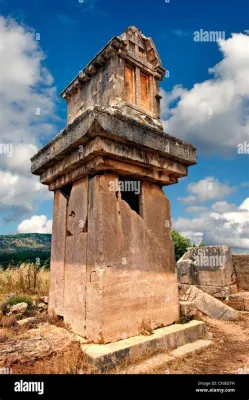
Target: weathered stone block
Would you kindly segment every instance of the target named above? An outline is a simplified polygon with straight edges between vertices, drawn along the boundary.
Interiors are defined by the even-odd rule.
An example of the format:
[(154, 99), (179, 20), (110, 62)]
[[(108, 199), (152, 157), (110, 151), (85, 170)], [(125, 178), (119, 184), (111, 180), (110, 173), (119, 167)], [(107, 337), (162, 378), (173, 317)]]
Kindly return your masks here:
[(193, 263), (192, 260), (182, 260), (182, 259), (177, 262), (177, 271), (178, 281), (182, 284), (186, 284), (191, 285), (193, 281), (193, 276), (191, 269)]
[(230, 247), (226, 246), (204, 246), (202, 247), (195, 247), (189, 248), (182, 258), (177, 262), (178, 276), (179, 282), (183, 284), (190, 284), (205, 287), (223, 287), (235, 284), (234, 283), (232, 257)]
[(245, 290), (249, 290), (249, 254), (233, 254), (232, 258), (237, 277), (237, 282), (240, 289)]
[(88, 196), (88, 181), (86, 177), (82, 179), (77, 181), (73, 183), (68, 203), (67, 214), (67, 228), (68, 234), (72, 235), (87, 231), (87, 218)]
[(180, 301), (180, 312), (181, 316), (183, 316), (190, 319), (197, 315), (197, 310), (194, 301)]
[(86, 325), (85, 316), (87, 279), (86, 275), (87, 251), (87, 233), (80, 233), (72, 236), (68, 236), (66, 239), (65, 271), (64, 294), (64, 321), (71, 325), (73, 331), (81, 336), (85, 336)]
[(50, 312), (62, 316), (64, 315), (64, 291), (65, 257), (66, 234), (67, 218), (67, 201), (66, 197), (62, 194), (60, 190), (56, 190), (54, 194), (54, 201), (53, 224), (52, 239), (51, 252), (50, 275), (49, 309)]
[(194, 286), (192, 286), (185, 292), (188, 297), (188, 301), (194, 302), (197, 309), (212, 318), (218, 319), (229, 320), (238, 320), (238, 314), (235, 310), (218, 300), (208, 294), (203, 292)]
[[(235, 284), (230, 284), (232, 285), (222, 286), (214, 286), (194, 285), (199, 289), (217, 298), (219, 298), (224, 299), (232, 294), (237, 293), (238, 291), (238, 286)], [(181, 284), (181, 288), (185, 291), (192, 285), (186, 284)]]

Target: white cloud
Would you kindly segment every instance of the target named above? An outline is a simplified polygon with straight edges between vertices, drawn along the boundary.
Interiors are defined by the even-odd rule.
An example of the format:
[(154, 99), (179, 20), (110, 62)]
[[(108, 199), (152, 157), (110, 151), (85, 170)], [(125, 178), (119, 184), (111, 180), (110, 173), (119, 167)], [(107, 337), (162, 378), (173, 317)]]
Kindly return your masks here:
[(38, 150), (38, 149), (35, 145), (31, 144), (18, 143), (12, 145), (12, 156), (4, 159), (4, 164), (7, 169), (12, 172), (16, 172), (17, 171), (20, 173), (25, 174), (29, 173), (30, 169), (30, 159)]
[(0, 183), (1, 181), (0, 190), (0, 201), (1, 207), (6, 209), (11, 206), (16, 207), (23, 208), (23, 211), (29, 211), (29, 212), (33, 210), (33, 203), (35, 199), (44, 200), (52, 199), (52, 192), (49, 192), (46, 186), (42, 185), (39, 185), (39, 182), (27, 176), (15, 173), (0, 171)]
[(235, 204), (229, 203), (226, 201), (221, 201), (214, 203), (212, 206), (212, 210), (218, 213), (222, 213), (231, 211), (235, 211), (237, 210), (237, 206)]
[(203, 233), (201, 232), (195, 232), (187, 230), (188, 231), (181, 231), (180, 233), (182, 236), (190, 239), (192, 244), (198, 245), (202, 242), (203, 238)]
[[(238, 144), (249, 140), (249, 124), (248, 111), (249, 89), (249, 36), (245, 34), (232, 34), (232, 37), (224, 41), (217, 43), (222, 54), (223, 58), (220, 62), (213, 67), (209, 69), (209, 73), (213, 75), (210, 79), (203, 82), (195, 84), (192, 89), (186, 90), (180, 85), (175, 86), (170, 93), (163, 91), (164, 100), (162, 104), (162, 117), (169, 120), (164, 121), (164, 127), (167, 133), (180, 137), (194, 144), (205, 153), (221, 155), (233, 154), (237, 154), (237, 148)], [(171, 108), (169, 106), (178, 99), (179, 100), (176, 106)], [(204, 47), (207, 44), (201, 43)]]
[(197, 213), (204, 212), (208, 210), (209, 209), (203, 206), (191, 206), (186, 208), (186, 212), (191, 214), (193, 213)]
[(31, 164), (30, 159), (37, 151), (40, 146), (39, 138), (54, 134), (55, 132), (52, 119), (55, 113), (56, 91), (53, 85), (53, 78), (44, 65), (45, 56), (39, 46), (39, 41), (35, 40), (35, 35), (33, 31), (11, 19), (0, 18), (0, 111), (0, 142), (1, 146), (7, 144), (12, 146), (12, 156), (8, 158), (7, 154), (0, 153), (0, 211), (6, 222), (28, 212), (34, 210), (40, 200), (48, 199), (52, 197), (45, 186), (40, 186), (40, 190), (37, 190), (38, 177), (33, 176), (30, 171)]
[(195, 183), (189, 183), (187, 190), (190, 195), (186, 197), (180, 197), (177, 199), (186, 204), (200, 202), (204, 202), (210, 200), (221, 199), (234, 192), (236, 188), (227, 186), (229, 185), (221, 183), (213, 177), (207, 177)]
[(238, 208), (233, 204), (225, 202), (216, 202), (208, 213), (207, 211), (197, 213), (193, 218), (184, 218), (180, 217), (173, 221), (173, 229), (177, 231), (184, 236), (189, 237), (191, 240), (196, 237), (203, 235), (203, 239), (206, 245), (228, 245), (237, 251), (235, 252), (248, 252), (249, 246), (249, 198), (246, 198)]
[(36, 216), (33, 216), (29, 219), (23, 221), (19, 224), (17, 229), (18, 233), (52, 233), (52, 220), (47, 220), (47, 218), (44, 214), (39, 216), (35, 215)]

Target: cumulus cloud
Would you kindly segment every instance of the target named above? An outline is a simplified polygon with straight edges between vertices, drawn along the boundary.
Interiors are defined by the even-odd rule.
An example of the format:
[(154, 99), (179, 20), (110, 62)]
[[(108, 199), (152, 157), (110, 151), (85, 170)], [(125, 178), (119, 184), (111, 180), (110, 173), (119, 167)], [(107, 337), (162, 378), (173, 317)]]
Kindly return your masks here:
[[(40, 139), (55, 133), (54, 123), (51, 117), (55, 114), (56, 92), (53, 82), (53, 78), (44, 65), (45, 55), (41, 49), (33, 31), (11, 19), (0, 17), (0, 56), (1, 60), (0, 67), (0, 142), (1, 146), (0, 157), (0, 210), (6, 222), (19, 216), (33, 210), (38, 201), (51, 198), (51, 193), (48, 192), (46, 187), (38, 185), (39, 178), (31, 175), (30, 168), (30, 159), (37, 151), (40, 146)], [(6, 145), (11, 146), (11, 155), (6, 153)]]
[(222, 213), (226, 212), (235, 211), (237, 210), (237, 206), (235, 204), (229, 203), (226, 201), (221, 201), (214, 203), (212, 206), (212, 210), (218, 213)]
[(197, 237), (202, 238), (207, 245), (226, 245), (230, 246), (238, 252), (244, 252), (248, 251), (249, 245), (249, 198), (246, 198), (237, 208), (234, 204), (230, 204), (226, 202), (215, 202), (209, 212), (205, 211), (197, 213), (193, 218), (184, 218), (180, 217), (173, 221), (173, 228), (181, 234), (192, 239)]
[(193, 213), (197, 213), (204, 212), (208, 210), (209, 209), (203, 206), (189, 206), (191, 207), (187, 207), (185, 210), (186, 212), (191, 214)]
[(198, 245), (202, 242), (203, 238), (203, 233), (201, 232), (195, 232), (188, 230), (186, 231), (181, 231), (180, 233), (182, 236), (187, 238), (190, 239), (192, 244)]
[[(249, 89), (249, 36), (241, 33), (234, 33), (231, 38), (226, 40), (217, 42), (223, 58), (218, 64), (208, 70), (212, 77), (204, 82), (195, 84), (192, 89), (186, 90), (180, 85), (175, 86), (171, 92), (162, 92), (164, 99), (162, 106), (162, 114), (165, 131), (170, 134), (175, 135), (193, 143), (206, 154), (214, 154), (222, 156), (230, 154), (237, 154), (237, 148), (238, 144), (249, 140), (249, 124), (248, 111)], [(205, 46), (205, 42), (201, 45)]]
[(178, 197), (178, 201), (179, 200), (186, 204), (200, 202), (204, 202), (210, 200), (215, 200), (221, 199), (234, 192), (237, 189), (234, 187), (230, 187), (227, 185), (219, 182), (219, 180), (212, 177), (207, 177), (195, 183), (190, 183), (187, 188), (189, 196), (185, 197)]
[(28, 219), (27, 219), (23, 221), (19, 224), (17, 229), (19, 234), (20, 233), (52, 233), (52, 220), (47, 220), (47, 217), (44, 215), (35, 215)]

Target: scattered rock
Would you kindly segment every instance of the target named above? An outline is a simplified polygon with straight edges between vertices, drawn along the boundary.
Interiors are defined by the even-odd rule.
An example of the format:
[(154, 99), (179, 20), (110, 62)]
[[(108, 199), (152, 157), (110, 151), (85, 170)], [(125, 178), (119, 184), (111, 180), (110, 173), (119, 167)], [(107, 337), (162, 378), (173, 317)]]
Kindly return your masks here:
[(186, 291), (186, 295), (188, 295), (188, 301), (195, 302), (195, 307), (206, 315), (212, 318), (226, 320), (237, 320), (239, 315), (238, 312), (233, 309), (217, 299), (195, 287), (196, 286), (192, 286)]
[(29, 318), (25, 318), (21, 320), (17, 321), (17, 324), (21, 327), (29, 325), (34, 322), (37, 318), (35, 317), (27, 317)]
[(225, 301), (226, 304), (236, 310), (245, 311), (249, 311), (249, 292), (238, 292), (240, 293), (233, 294), (228, 297)]
[(15, 325), (16, 325), (17, 321), (15, 317), (15, 316), (11, 315), (13, 316), (3, 316), (1, 319), (1, 326), (7, 328), (11, 327)]
[(15, 314), (22, 314), (26, 312), (28, 308), (28, 304), (24, 302), (20, 303), (19, 303), (10, 307), (10, 313)]
[(180, 301), (180, 311), (181, 315), (187, 318), (187, 319), (191, 319), (196, 316), (197, 312), (196, 305), (195, 307), (195, 302), (191, 301)]
[(42, 311), (47, 309), (47, 305), (45, 303), (41, 302), (40, 302), (37, 306), (38, 309)]
[(48, 304), (49, 299), (48, 296), (44, 296), (39, 299), (43, 302), (43, 303)]

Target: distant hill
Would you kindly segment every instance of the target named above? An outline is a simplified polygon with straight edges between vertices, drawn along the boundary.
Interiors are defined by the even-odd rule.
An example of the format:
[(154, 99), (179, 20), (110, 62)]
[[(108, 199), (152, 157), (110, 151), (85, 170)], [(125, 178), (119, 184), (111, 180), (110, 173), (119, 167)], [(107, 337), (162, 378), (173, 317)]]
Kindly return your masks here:
[(23, 262), (37, 262), (37, 259), (41, 259), (40, 260), (41, 265), (45, 264), (49, 264), (50, 257), (51, 241), (51, 234), (30, 233), (30, 234), (3, 235), (0, 235), (0, 266), (5, 268), (9, 265), (17, 265)]

